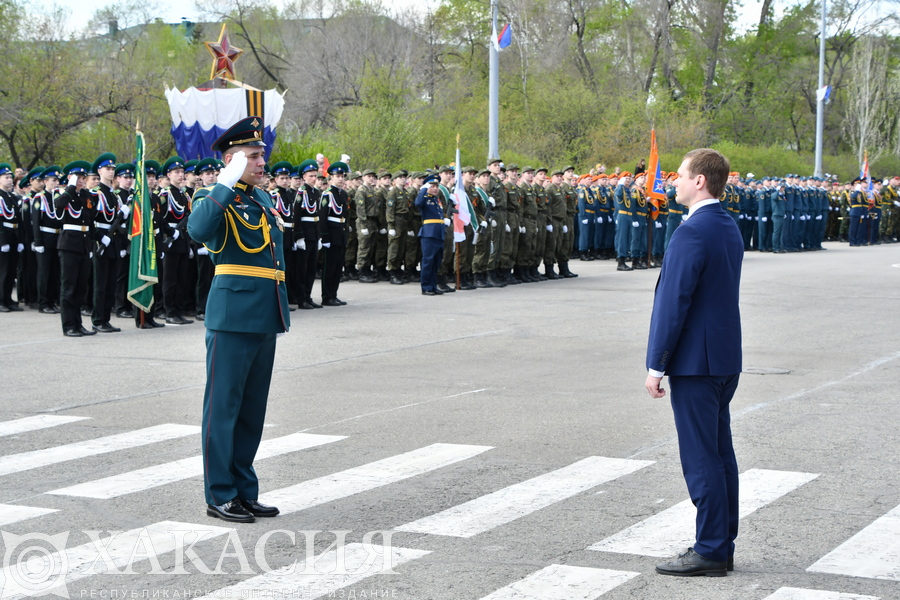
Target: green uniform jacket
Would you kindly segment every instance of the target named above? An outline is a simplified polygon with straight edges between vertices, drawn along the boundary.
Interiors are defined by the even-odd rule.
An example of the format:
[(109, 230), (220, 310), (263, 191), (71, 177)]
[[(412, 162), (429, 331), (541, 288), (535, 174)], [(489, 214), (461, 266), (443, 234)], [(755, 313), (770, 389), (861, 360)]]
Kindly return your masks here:
[(284, 281), (283, 226), (270, 195), (262, 190), (239, 182), (233, 190), (221, 184), (198, 190), (194, 197), (188, 224), (188, 232), (193, 240), (204, 244), (210, 251), (209, 257), (216, 266), (216, 270), (231, 270), (229, 274), (216, 274), (213, 278), (208, 298), (205, 326), (212, 330), (248, 333), (280, 333), (289, 330), (290, 320), (286, 287)]

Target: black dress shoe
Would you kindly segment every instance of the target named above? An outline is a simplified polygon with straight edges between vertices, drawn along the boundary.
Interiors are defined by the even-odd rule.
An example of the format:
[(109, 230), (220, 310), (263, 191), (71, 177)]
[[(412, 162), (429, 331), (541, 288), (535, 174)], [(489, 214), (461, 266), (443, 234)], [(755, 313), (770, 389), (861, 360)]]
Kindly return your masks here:
[(88, 330), (84, 327), (79, 325), (79, 329), (83, 337), (84, 336), (89, 336), (94, 335), (98, 332), (92, 330)]
[(121, 310), (116, 312), (116, 316), (119, 318), (127, 319), (131, 319), (134, 318), (134, 314), (130, 311)]
[(42, 314), (59, 314), (60, 311), (56, 309), (53, 307), (45, 307), (38, 310)]
[(163, 323), (158, 322), (151, 318), (144, 323), (148, 323), (154, 328), (161, 328), (167, 326)]
[(326, 299), (321, 303), (325, 306), (342, 306), (342, 303), (340, 302), (336, 299)]
[(151, 329), (155, 328), (148, 322), (143, 323), (145, 324), (136, 324), (136, 327), (140, 329)]
[(422, 293), (422, 295), (430, 296), (434, 296), (438, 295), (435, 290), (423, 290)]
[(9, 311), (15, 312), (22, 311), (25, 310), (17, 304), (19, 303), (15, 303), (13, 304), (6, 305)]
[(82, 337), (83, 334), (82, 334), (80, 330), (76, 329), (69, 329), (64, 331), (64, 335), (67, 337)]
[(116, 327), (110, 326), (112, 325), (108, 323), (104, 323), (98, 326), (95, 324), (92, 328), (94, 331), (102, 333), (109, 333), (118, 332), (122, 330)]
[(213, 517), (232, 522), (245, 523), (251, 523), (255, 521), (254, 515), (244, 508), (238, 498), (236, 498), (225, 504), (221, 505), (207, 505), (207, 515)]
[(308, 301), (304, 301), (299, 304), (298, 303), (298, 308), (306, 310), (311, 310), (315, 308), (315, 307), (311, 305)]
[(241, 499), (240, 503), (243, 508), (255, 517), (268, 518), (277, 516), (280, 512), (278, 508), (272, 506), (268, 506), (260, 503), (256, 500), (247, 500)]
[(343, 301), (338, 298), (335, 298), (336, 301), (342, 306), (348, 305), (347, 304), (347, 302)]
[(10, 308), (8, 306), (0, 304), (0, 313), (7, 313), (11, 312)]
[(91, 317), (92, 315), (92, 311), (89, 309), (84, 308), (80, 310), (82, 316)]
[(310, 299), (308, 299), (307, 302), (314, 308), (322, 308), (322, 305), (317, 303), (316, 303)]
[(201, 312), (197, 312), (199, 313), (196, 313), (196, 319), (200, 321), (204, 321), (205, 319), (205, 313)]
[(696, 553), (693, 548), (689, 548), (687, 551), (679, 555), (671, 561), (657, 565), (656, 572), (663, 575), (682, 576), (697, 576), (704, 575), (710, 577), (722, 577), (726, 576), (727, 568), (727, 563), (708, 559)]

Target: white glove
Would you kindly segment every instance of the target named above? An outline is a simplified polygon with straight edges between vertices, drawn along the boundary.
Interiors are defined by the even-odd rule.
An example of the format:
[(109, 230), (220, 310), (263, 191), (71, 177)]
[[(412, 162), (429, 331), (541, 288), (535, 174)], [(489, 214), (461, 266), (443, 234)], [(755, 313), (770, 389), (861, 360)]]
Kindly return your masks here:
[(24, 251), (24, 244), (20, 243), (17, 246), (17, 252), (20, 253)]
[(385, 229), (383, 228), (378, 231), (379, 234), (383, 234), (381, 235), (387, 234), (387, 229)]
[(35, 251), (35, 244), (36, 243), (32, 242), (30, 244), (30, 249), (33, 251)]
[(93, 252), (89, 252), (89, 259), (92, 259), (93, 255)]
[(104, 247), (108, 247), (111, 241), (111, 240), (108, 236), (104, 235), (100, 240)]
[(408, 230), (408, 236), (411, 237), (416, 237), (416, 233), (414, 231), (410, 230), (409, 232)]
[(522, 226), (523, 227), (519, 227), (519, 231), (521, 234), (525, 234), (526, 232), (526, 227)]
[(452, 223), (451, 219), (447, 218), (445, 218), (444, 221), (445, 226), (449, 227), (450, 225), (451, 227)]
[(389, 228), (388, 233), (390, 237), (395, 237), (396, 235), (396, 230), (394, 229), (390, 229)]
[(130, 213), (130, 208), (127, 204), (122, 204), (120, 208), (120, 211), (125, 218), (129, 218), (128, 217)]
[(188, 255), (189, 259), (193, 259), (194, 258), (194, 254), (193, 249), (189, 248), (189, 252)]
[(682, 221), (686, 221), (688, 217), (687, 213), (686, 215), (685, 213), (682, 217)]
[(588, 219), (582, 219), (582, 224), (587, 225), (589, 221)]
[(509, 224), (507, 223), (505, 227), (507, 233), (509, 233), (511, 232), (511, 228)]
[[(893, 203), (895, 206), (900, 207), (900, 201), (896, 201), (896, 199)], [(834, 209), (837, 210), (839, 209)]]
[(552, 232), (553, 230), (553, 226), (552, 224), (548, 224), (546, 227), (546, 229), (548, 232)]
[(821, 215), (817, 215), (819, 216), (816, 216), (815, 220), (822, 220), (822, 216)]
[(10, 251), (10, 245), (6, 244), (5, 244), (1, 246), (0, 247), (0, 252), (7, 253)]
[(243, 175), (248, 163), (247, 157), (243, 151), (238, 151), (232, 156), (232, 160), (220, 171), (217, 182), (231, 188), (233, 188)]
[(745, 218), (743, 214), (740, 214), (739, 216), (739, 220), (743, 220)]
[(655, 224), (655, 228), (660, 229), (662, 228), (662, 223), (658, 221), (656, 221)]
[(367, 236), (369, 235), (369, 231), (367, 228), (363, 228), (361, 229), (360, 230), (360, 234), (361, 232), (363, 236)]
[(165, 255), (164, 251), (163, 253), (162, 251), (160, 254), (160, 260), (164, 259)]
[[(296, 243), (297, 247), (301, 250), (306, 250), (306, 243), (304, 238), (302, 238)], [(368, 235), (367, 232), (366, 235)]]
[(172, 236), (173, 241), (178, 239), (180, 235), (180, 231), (177, 229), (176, 228)]
[(322, 249), (323, 245), (322, 241), (323, 240), (319, 239), (317, 245), (317, 249), (320, 250)]
[(482, 228), (486, 228), (487, 226), (487, 222), (485, 221), (481, 221), (480, 223), (480, 227)]
[(69, 175), (68, 180), (68, 185), (73, 186), (75, 186), (77, 182), (77, 175), (71, 174), (73, 175)]
[(489, 196), (488, 198), (488, 202), (493, 206), (496, 206), (496, 202), (494, 198)]
[(491, 224), (492, 227), (496, 227), (498, 226), (498, 222), (496, 220), (492, 219)]
[(563, 234), (568, 233), (568, 229), (567, 225), (563, 225)]
[(206, 256), (210, 253), (206, 247), (200, 247), (197, 252), (198, 255), (202, 256)]
[(127, 250), (123, 249), (124, 250), (120, 250), (120, 258), (125, 258), (126, 254), (127, 254)]
[(756, 221), (759, 221), (759, 217), (757, 216), (758, 217), (754, 217), (752, 218)]
[(596, 218), (596, 222), (599, 224), (602, 224), (603, 222), (603, 217), (601, 216)]
[(330, 242), (326, 243), (322, 243), (320, 240), (321, 245), (325, 248), (329, 248), (331, 247), (331, 243)]
[(635, 221), (632, 222), (632, 227), (634, 228), (638, 228), (640, 226), (639, 222)]
[(45, 247), (43, 246), (34, 246), (34, 250), (36, 253), (43, 254), (45, 250)]

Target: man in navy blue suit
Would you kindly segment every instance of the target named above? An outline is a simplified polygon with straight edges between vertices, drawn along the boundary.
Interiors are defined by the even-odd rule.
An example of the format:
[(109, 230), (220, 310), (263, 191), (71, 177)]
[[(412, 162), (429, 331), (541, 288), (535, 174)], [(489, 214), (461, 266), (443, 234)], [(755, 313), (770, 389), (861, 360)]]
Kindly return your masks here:
[(414, 202), (415, 206), (419, 208), (423, 224), (418, 234), (421, 242), (422, 253), (421, 268), (421, 282), (422, 294), (431, 296), (442, 295), (444, 292), (437, 288), (437, 270), (441, 263), (443, 254), (444, 228), (450, 224), (450, 220), (444, 217), (444, 209), (439, 188), (440, 175), (432, 174), (427, 177)]
[(729, 161), (714, 149), (699, 149), (688, 152), (678, 171), (676, 186), (677, 202), (689, 208), (688, 217), (672, 236), (656, 287), (646, 363), (649, 372), (645, 386), (653, 398), (662, 398), (666, 391), (660, 387), (661, 377), (668, 375), (683, 473), (696, 511), (696, 543), (679, 557), (655, 567), (659, 574), (682, 576), (725, 576), (733, 567), (734, 543), (738, 528), (738, 471), (732, 441), (729, 406), (737, 386), (742, 367), (739, 292), (744, 243), (736, 223), (721, 206), (718, 200), (728, 179)]

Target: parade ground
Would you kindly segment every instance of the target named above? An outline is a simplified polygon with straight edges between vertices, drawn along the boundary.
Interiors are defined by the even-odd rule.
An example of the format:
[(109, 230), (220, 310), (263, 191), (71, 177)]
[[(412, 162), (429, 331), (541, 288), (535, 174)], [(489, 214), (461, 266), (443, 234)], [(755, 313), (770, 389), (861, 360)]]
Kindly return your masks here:
[(261, 485), (259, 501), (280, 507), (282, 515), (243, 526), (205, 516), (200, 431), (206, 353), (204, 323), (138, 331), (131, 320), (112, 318), (122, 332), (74, 339), (63, 337), (59, 317), (27, 311), (0, 315), (3, 384), (0, 388), (0, 529), (3, 533), (2, 598), (34, 596), (52, 589), (73, 598), (398, 598), (403, 600), (562, 599), (836, 600), (900, 598), (900, 406), (894, 386), (900, 376), (900, 244), (852, 248), (826, 242), (827, 251), (784, 254), (745, 253), (741, 293), (744, 369), (731, 411), (741, 482), (741, 522), (733, 571), (722, 579), (663, 577), (653, 567), (692, 544), (694, 510), (683, 481), (669, 397), (653, 401), (644, 388), (646, 345), (657, 270), (617, 273), (615, 261), (570, 262), (578, 278), (426, 297), (416, 285), (342, 283), (338, 295), (348, 306), (291, 312), (291, 331), (279, 340), (262, 445), (255, 464)]

